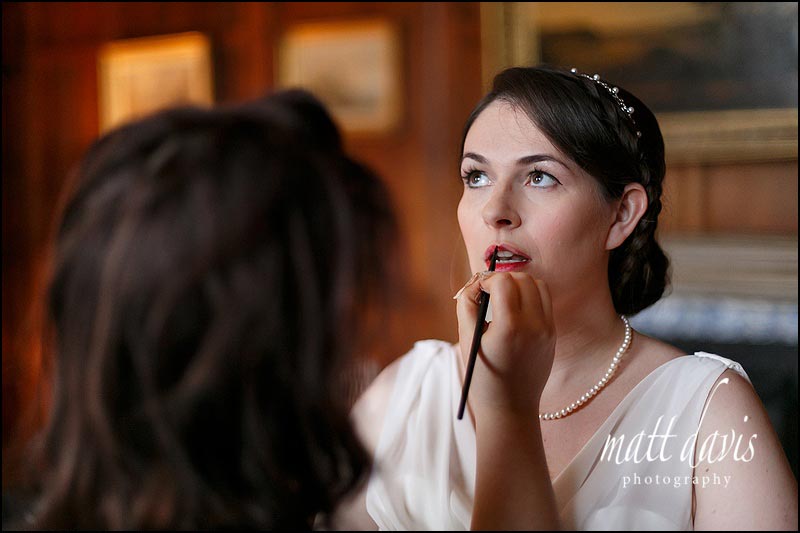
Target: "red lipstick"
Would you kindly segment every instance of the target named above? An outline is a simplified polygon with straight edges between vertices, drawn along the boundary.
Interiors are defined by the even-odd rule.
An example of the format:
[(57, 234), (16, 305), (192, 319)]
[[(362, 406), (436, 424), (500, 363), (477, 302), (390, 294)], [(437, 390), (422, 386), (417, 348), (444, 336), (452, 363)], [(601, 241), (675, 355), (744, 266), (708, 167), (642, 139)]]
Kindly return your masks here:
[(489, 246), (485, 253), (485, 263), (488, 265), (496, 247), (498, 252), (495, 270), (499, 272), (506, 271), (515, 271), (524, 269), (530, 262), (531, 258), (518, 249), (510, 245), (501, 243), (497, 243)]

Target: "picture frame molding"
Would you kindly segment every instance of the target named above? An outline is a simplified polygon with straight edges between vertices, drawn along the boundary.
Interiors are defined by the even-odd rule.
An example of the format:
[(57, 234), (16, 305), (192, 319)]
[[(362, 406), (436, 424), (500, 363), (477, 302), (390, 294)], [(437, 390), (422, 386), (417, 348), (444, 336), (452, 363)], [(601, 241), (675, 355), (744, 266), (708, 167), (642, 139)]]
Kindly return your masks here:
[[(381, 136), (389, 135), (399, 130), (403, 119), (404, 84), (403, 79), (403, 50), (402, 35), (397, 23), (384, 17), (354, 17), (350, 18), (313, 20), (295, 23), (286, 29), (280, 37), (276, 50), (275, 73), (275, 86), (280, 89), (298, 87), (308, 89), (324, 103), (344, 132), (354, 137)], [(356, 68), (372, 68), (378, 71), (378, 86), (372, 88), (378, 95), (374, 109), (345, 109), (313, 85), (313, 80), (303, 79), (307, 74), (296, 63), (299, 56), (303, 53), (301, 47), (327, 40), (336, 43), (344, 49), (358, 40), (371, 38), (376, 39), (372, 46), (381, 56), (378, 64), (360, 66)], [(345, 76), (353, 71), (345, 68), (335, 71)], [(346, 65), (349, 58), (343, 58), (339, 65)], [(358, 95), (344, 95), (353, 96), (357, 100)]]
[[(798, 160), (798, 108), (780, 108), (776, 109), (744, 109), (716, 111), (656, 113), (665, 143), (667, 164), (707, 164)], [(539, 33), (535, 13), (522, 2), (481, 2), (482, 74), (485, 92), (489, 89), (493, 76), (504, 68), (520, 65), (535, 65), (540, 63)]]
[[(190, 104), (211, 106), (214, 102), (214, 78), (210, 38), (203, 33), (194, 31), (180, 33), (141, 37), (111, 41), (99, 47), (97, 63), (98, 85), (98, 114), (100, 133), (104, 132), (125, 122), (173, 105)], [(153, 77), (163, 77), (154, 83), (149, 79), (149, 86), (157, 85), (163, 89), (171, 81), (162, 76), (164, 72), (172, 72), (186, 77), (179, 97), (161, 101), (162, 95), (158, 95), (157, 104), (137, 108), (137, 102), (153, 100), (153, 94), (135, 94), (142, 86), (135, 81)]]

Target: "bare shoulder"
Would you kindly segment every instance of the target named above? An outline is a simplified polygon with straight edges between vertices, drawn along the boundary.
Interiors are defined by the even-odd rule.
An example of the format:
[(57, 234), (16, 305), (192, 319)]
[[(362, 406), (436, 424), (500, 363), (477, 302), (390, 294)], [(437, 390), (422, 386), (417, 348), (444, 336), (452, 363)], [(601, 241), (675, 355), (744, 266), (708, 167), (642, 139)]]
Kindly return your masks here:
[(620, 365), (621, 375), (626, 375), (631, 387), (639, 382), (656, 369), (668, 362), (688, 354), (678, 348), (662, 341), (639, 332), (635, 332), (629, 352)]
[(721, 373), (710, 392), (697, 436), (695, 475), (721, 480), (719, 484), (712, 484), (704, 488), (694, 487), (695, 510), (695, 529), (770, 530), (797, 530), (797, 484), (779, 439), (773, 428), (763, 404), (748, 380), (735, 371), (728, 369)]
[(681, 356), (687, 355), (686, 352), (677, 347), (665, 342), (636, 331), (634, 341), (646, 356), (649, 361), (656, 366), (664, 363)]
[[(760, 399), (749, 380), (731, 368), (722, 371), (710, 389), (697, 434), (694, 476), (720, 481), (705, 486), (693, 485), (693, 507), (694, 529), (701, 530), (796, 530), (798, 517), (797, 484), (779, 439)], [(637, 332), (634, 338), (636, 349), (630, 356), (630, 365), (634, 381), (642, 378), (663, 364), (687, 354), (679, 348)]]

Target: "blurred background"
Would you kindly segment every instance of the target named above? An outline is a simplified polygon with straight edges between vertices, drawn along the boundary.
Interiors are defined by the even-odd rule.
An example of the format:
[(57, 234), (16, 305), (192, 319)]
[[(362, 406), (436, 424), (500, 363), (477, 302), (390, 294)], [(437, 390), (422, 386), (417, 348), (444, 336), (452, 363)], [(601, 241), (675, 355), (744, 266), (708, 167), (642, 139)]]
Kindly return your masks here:
[(692, 352), (711, 351), (743, 363), (765, 405), (797, 474), (797, 44), (797, 3), (413, 3), (328, 2), (312, 3), (116, 3), (2, 3), (3, 74), (2, 327), (3, 484), (15, 447), (41, 424), (46, 406), (41, 403), (42, 294), (47, 276), (49, 248), (69, 171), (99, 133), (124, 121), (176, 103), (223, 104), (252, 99), (277, 88), (301, 85), (313, 91), (328, 105), (343, 130), (349, 151), (384, 177), (399, 217), (405, 286), (386, 325), (386, 336), (369, 355), (359, 386), (422, 338), (457, 340), (453, 295), (469, 275), (455, 214), (462, 187), (458, 172), (460, 134), (465, 120), (498, 70), (509, 65), (547, 62), (597, 73), (647, 101), (659, 117), (667, 144), (668, 170), (660, 236), (673, 262), (673, 287), (661, 302), (632, 319), (635, 326)]

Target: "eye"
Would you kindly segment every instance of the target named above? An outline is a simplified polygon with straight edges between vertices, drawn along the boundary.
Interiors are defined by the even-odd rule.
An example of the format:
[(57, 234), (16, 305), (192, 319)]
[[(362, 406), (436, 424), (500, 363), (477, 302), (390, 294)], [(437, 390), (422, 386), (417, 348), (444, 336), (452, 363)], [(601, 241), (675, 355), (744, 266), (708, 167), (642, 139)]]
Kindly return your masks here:
[(490, 181), (488, 177), (483, 171), (474, 170), (469, 172), (462, 178), (466, 185), (470, 188), (479, 188), (484, 187), (490, 184)]
[(532, 186), (538, 188), (549, 188), (554, 186), (560, 184), (560, 183), (556, 178), (549, 174), (538, 170), (535, 170), (529, 174), (529, 178), (528, 183)]

